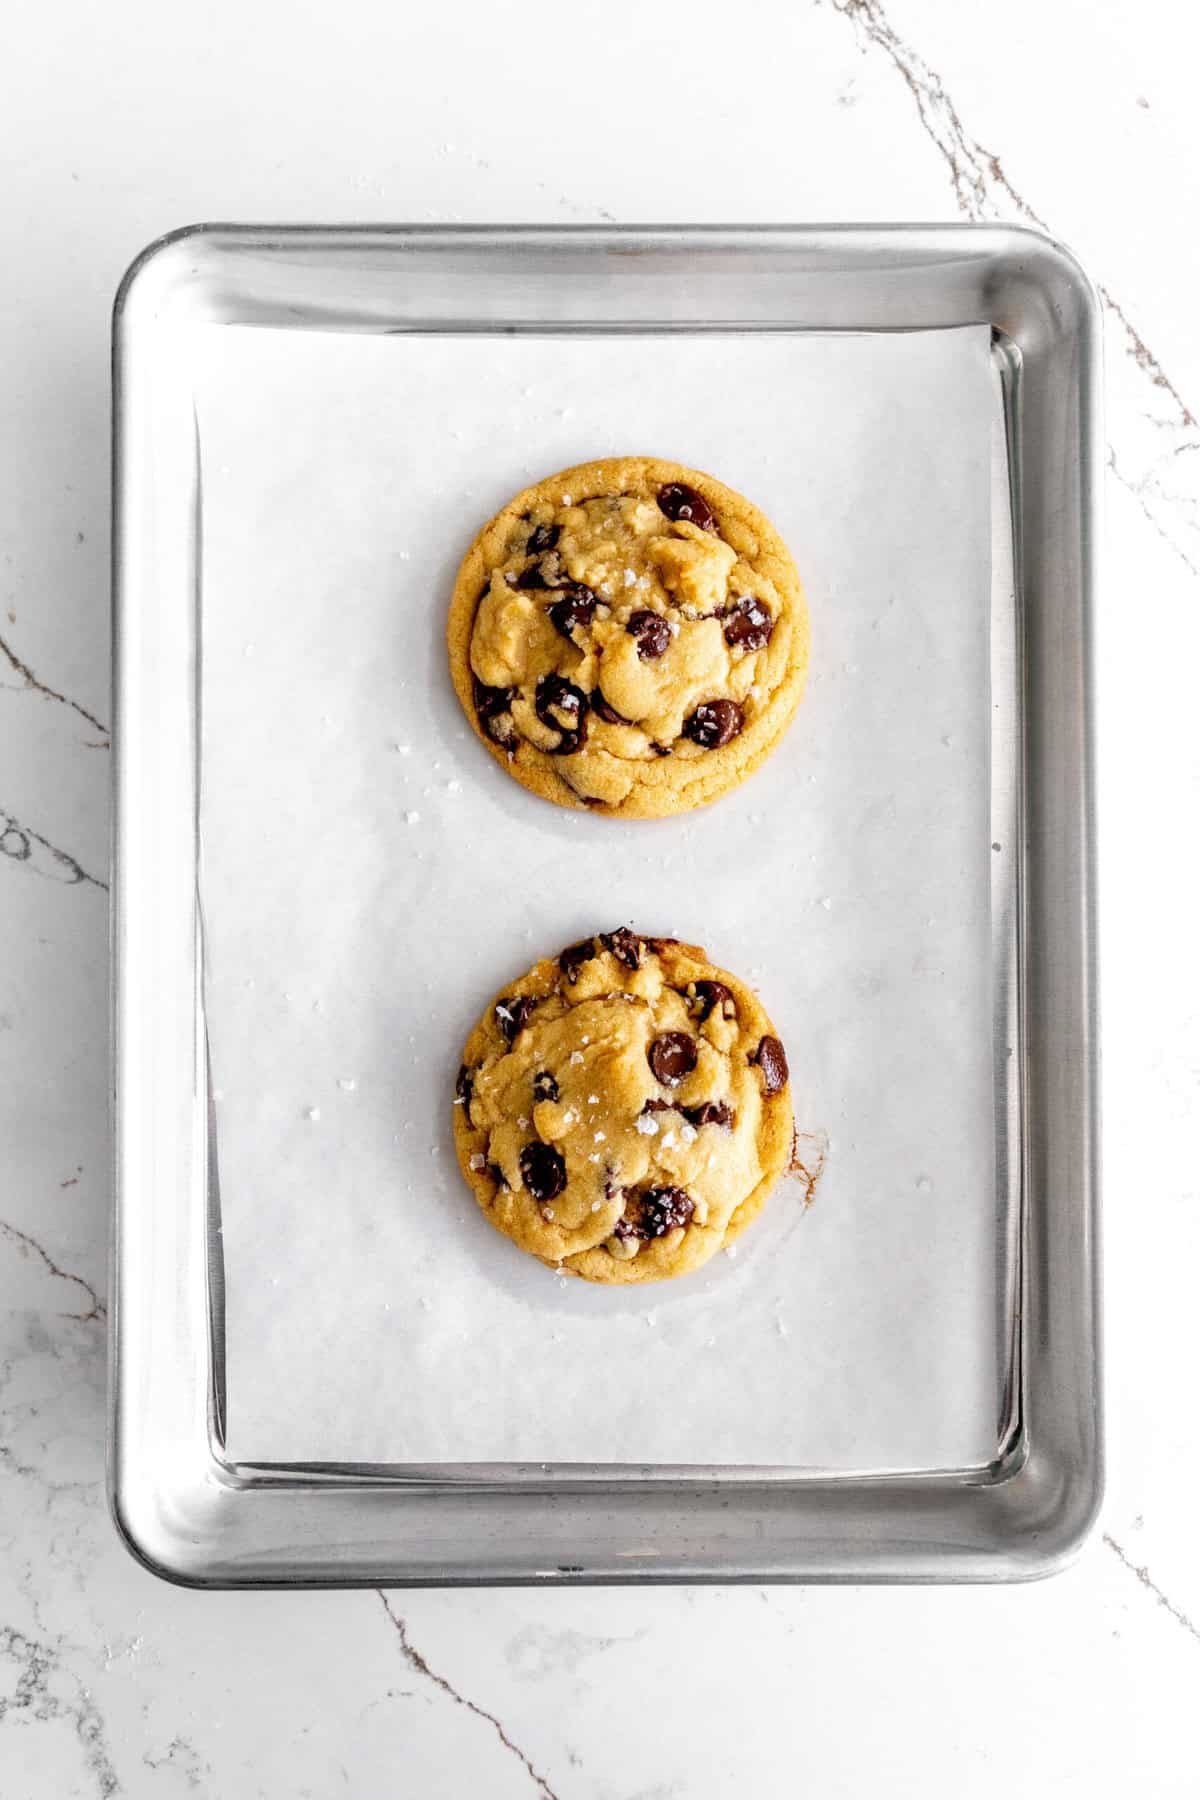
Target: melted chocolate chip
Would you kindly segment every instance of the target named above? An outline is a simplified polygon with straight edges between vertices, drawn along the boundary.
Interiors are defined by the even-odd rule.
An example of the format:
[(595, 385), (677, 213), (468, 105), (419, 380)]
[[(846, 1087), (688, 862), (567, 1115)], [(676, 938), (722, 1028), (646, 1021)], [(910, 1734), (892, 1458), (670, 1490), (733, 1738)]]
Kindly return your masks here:
[(519, 1164), (524, 1185), (537, 1202), (546, 1202), (557, 1196), (566, 1187), (566, 1167), (564, 1158), (557, 1149), (537, 1139), (522, 1148), (519, 1157)]
[(768, 1035), (763, 1037), (753, 1059), (762, 1070), (764, 1091), (767, 1096), (780, 1092), (787, 1084), (789, 1077), (788, 1065), (783, 1045), (776, 1037)]
[(496, 1003), (495, 1010), (496, 1019), (504, 1039), (510, 1046), (526, 1024), (536, 1002), (530, 996), (519, 998), (507, 998)]
[(765, 647), (773, 631), (775, 622), (766, 606), (755, 596), (744, 596), (735, 600), (723, 626), (726, 643), (733, 648), (741, 647), (747, 652), (757, 652)]
[(672, 636), (667, 618), (647, 608), (633, 613), (627, 622), (626, 631), (636, 640), (638, 656), (642, 661), (660, 658), (670, 646)]
[(705, 1125), (712, 1124), (731, 1130), (734, 1122), (734, 1113), (728, 1103), (723, 1101), (713, 1102), (709, 1101), (696, 1106), (681, 1109), (686, 1120), (697, 1129)]
[(684, 722), (683, 734), (705, 749), (724, 746), (740, 733), (744, 724), (743, 708), (733, 700), (723, 698), (703, 703)]
[(649, 1238), (660, 1237), (677, 1228), (688, 1225), (694, 1210), (694, 1202), (684, 1189), (672, 1186), (650, 1188), (643, 1196), (641, 1203), (642, 1212), (639, 1235)]
[(595, 955), (594, 940), (590, 937), (564, 949), (558, 959), (558, 966), (567, 979), (569, 984), (573, 985), (577, 982), (580, 970), (583, 964)]
[(460, 1067), (456, 1081), (455, 1088), (456, 1095), (462, 1102), (465, 1108), (469, 1112), (473, 1091), (473, 1073), (464, 1062)]
[(694, 982), (695, 1004), (698, 1008), (697, 1016), (701, 1022), (707, 1019), (713, 1011), (719, 1008), (722, 1017), (728, 1021), (736, 1018), (736, 1008), (731, 991), (722, 983), (708, 980)]
[(648, 1061), (656, 1079), (663, 1085), (669, 1087), (677, 1086), (695, 1067), (698, 1053), (696, 1040), (684, 1032), (672, 1031), (660, 1035), (651, 1044), (648, 1051)]
[(526, 546), (527, 553), (532, 555), (551, 550), (557, 545), (560, 528), (556, 525), (539, 525), (532, 532)]
[(487, 1164), (486, 1171), (498, 1187), (507, 1187), (507, 1180), (502, 1170), (498, 1164), (493, 1162)]
[(565, 638), (572, 642), (572, 629), (577, 626), (586, 628), (590, 625), (597, 600), (596, 594), (582, 584), (571, 584), (565, 591), (562, 597), (548, 606), (548, 615), (556, 630)]
[(673, 1103), (657, 1098), (650, 1098), (643, 1104), (642, 1115), (654, 1114), (673, 1109)]
[(535, 1074), (533, 1084), (533, 1094), (535, 1103), (545, 1101), (556, 1102), (559, 1098), (559, 1088), (555, 1077), (548, 1071), (542, 1070)]
[(628, 1240), (641, 1237), (645, 1235), (639, 1228), (639, 1224), (632, 1219), (623, 1216), (614, 1224), (613, 1235), (621, 1240)]
[(535, 590), (543, 590), (554, 584), (547, 582), (543, 575), (540, 563), (534, 562), (516, 576), (514, 585), (519, 589), (524, 591)]
[(573, 753), (584, 740), (586, 715), (589, 707), (588, 697), (580, 689), (556, 674), (548, 674), (539, 679), (535, 694), (535, 712), (544, 725), (561, 733), (561, 742), (549, 753), (559, 755)]
[(622, 964), (632, 970), (636, 970), (640, 965), (642, 944), (640, 939), (627, 928), (622, 927), (610, 933), (601, 933), (600, 943)]
[(592, 692), (590, 699), (592, 709), (598, 717), (610, 724), (627, 725), (633, 723), (619, 713), (605, 699), (600, 689), (596, 688)]
[(473, 688), (476, 711), (485, 734), (502, 748), (510, 749), (516, 744), (516, 733), (510, 714), (514, 690), (510, 688), (487, 686), (474, 677)]
[(669, 519), (687, 521), (707, 531), (716, 531), (716, 518), (707, 501), (691, 486), (678, 482), (668, 484), (660, 489), (658, 495), (658, 505)]

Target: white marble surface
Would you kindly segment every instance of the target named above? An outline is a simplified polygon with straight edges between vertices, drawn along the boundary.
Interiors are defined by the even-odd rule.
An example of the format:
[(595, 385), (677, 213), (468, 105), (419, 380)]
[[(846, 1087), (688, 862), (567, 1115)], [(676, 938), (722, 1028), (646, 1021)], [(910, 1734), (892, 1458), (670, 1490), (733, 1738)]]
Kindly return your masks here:
[[(1199, 30), (1178, 1), (1012, 0), (1002, 11), (956, 0), (781, 0), (736, 15), (713, 4), (632, 9), (529, 4), (506, 26), (501, 8), (366, 4), (173, 7), (64, 0), (8, 21), (0, 136), (6, 265), (0, 303), (0, 1496), (0, 1790), (7, 1800), (103, 1796), (493, 1796), (626, 1800), (790, 1794), (857, 1795), (1194, 1795), (1200, 1636), (1194, 1288), (1200, 1255), (1195, 1121), (1200, 1080), (1194, 825), (1200, 774), (1193, 701), (1200, 628), (1200, 340), (1195, 331), (1200, 144), (1192, 85)], [(1034, 1588), (983, 1590), (708, 1590), (200, 1596), (157, 1584), (116, 1543), (103, 1502), (104, 1291), (109, 1197), (106, 1038), (108, 308), (118, 277), (138, 247), (165, 228), (198, 219), (1039, 219), (1076, 249), (1105, 288), (1109, 386), (1107, 548), (1100, 640), (1110, 1476), (1102, 1526), (1070, 1572)]]

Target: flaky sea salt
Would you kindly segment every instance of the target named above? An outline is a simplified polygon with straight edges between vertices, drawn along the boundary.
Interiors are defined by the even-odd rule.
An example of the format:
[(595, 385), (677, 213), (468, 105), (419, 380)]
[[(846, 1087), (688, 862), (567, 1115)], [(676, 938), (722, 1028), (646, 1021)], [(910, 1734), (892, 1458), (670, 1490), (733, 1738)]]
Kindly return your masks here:
[(591, 1204), (591, 1212), (595, 1213), (601, 1209), (601, 1201), (597, 1200)]
[(674, 1130), (668, 1130), (664, 1135), (662, 1139), (662, 1145), (664, 1149), (675, 1148), (676, 1140)]
[(356, 1090), (357, 1086), (357, 1081), (353, 1078), (345, 1077), (347, 1078), (339, 1078), (337, 1084), (340, 1089), (346, 1092), (352, 1092)]
[(529, 1124), (529, 1118), (522, 1114), (518, 1119), (519, 1128), (526, 1129)]
[(587, 1103), (590, 1105), (598, 1104), (599, 1098), (597, 1094), (590, 1094), (587, 1098)]
[(409, 810), (404, 813), (405, 823), (411, 826), (418, 824), (420, 819), (420, 812), (413, 810)]
[(635, 585), (637, 580), (636, 574), (634, 570), (626, 568), (623, 573), (624, 586), (627, 588)]
[(643, 1114), (638, 1117), (635, 1128), (641, 1135), (654, 1136), (658, 1134), (659, 1128), (657, 1120), (651, 1116)]
[(690, 1144), (695, 1141), (698, 1134), (696, 1129), (689, 1124), (685, 1123), (680, 1130), (680, 1137), (682, 1142), (686, 1145)]
[(486, 1159), (482, 1153), (476, 1152), (471, 1155), (469, 1162), (469, 1166), (474, 1171), (481, 1171), (486, 1165)]
[(606, 1141), (606, 1134), (602, 1131), (598, 1130), (594, 1133), (593, 1140), (594, 1143), (601, 1143)]
[(581, 1065), (584, 1060), (582, 1053), (579, 1050), (572, 1052), (569, 1061), (571, 1065)]

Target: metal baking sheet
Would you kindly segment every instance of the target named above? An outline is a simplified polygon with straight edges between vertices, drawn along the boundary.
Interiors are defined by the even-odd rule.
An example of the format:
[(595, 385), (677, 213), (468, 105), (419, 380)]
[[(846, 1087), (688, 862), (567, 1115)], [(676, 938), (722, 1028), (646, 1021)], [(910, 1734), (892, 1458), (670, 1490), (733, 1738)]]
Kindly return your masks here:
[[(1021, 769), (1039, 722), (1029, 664), (1029, 435), (1032, 348), (968, 293), (1023, 254), (1035, 298), (1055, 280), (1081, 305), (1077, 338), (1094, 329), (1089, 290), (1062, 255), (1025, 233), (409, 233), (188, 235), (145, 262), (118, 309), (119, 944), (152, 890), (161, 914), (118, 970), (122, 1098), (154, 1099), (155, 1132), (122, 1110), (115, 1444), (117, 1515), (149, 1561), (184, 1578), (222, 1581), (1013, 1574), (1062, 1554), (1064, 1529), (982, 1522), (1039, 1472), (1030, 1406), (1054, 1359), (1028, 1337), (1035, 1222), (1056, 1219), (1076, 1275), (1072, 1379), (1051, 1392), (1093, 1401), (1091, 1192), (1034, 1206), (1029, 952), (1020, 921), (1054, 848), (1032, 869)], [(650, 831), (561, 814), (510, 786), (464, 735), (440, 667), (440, 612), (463, 506), (480, 517), (545, 469), (613, 448), (634, 403), (642, 433), (753, 494), (797, 548), (817, 618), (813, 690), (784, 746), (736, 797)], [(814, 1159), (831, 1140), (818, 1208), (780, 1191), (735, 1261), (635, 1298), (554, 1283), (489, 1233), (455, 1182), (440, 1090), (481, 998), (532, 957), (616, 916), (697, 939), (756, 980), (789, 1041)], [(686, 1405), (580, 1413), (590, 1365), (603, 1347), (617, 1391), (698, 1368)], [(486, 894), (462, 871), (462, 843), (495, 862), (504, 840), (538, 872), (536, 906), (520, 883), (479, 930)], [(216, 1510), (198, 1550), (162, 1520), (169, 1441), (172, 1477)], [(1077, 1537), (1099, 1479), (1093, 1436), (1055, 1507)], [(151, 1239), (142, 1148), (179, 1160)], [(551, 1406), (521, 1404), (521, 1372), (534, 1360), (556, 1376)], [(172, 1307), (148, 1291), (139, 1243), (171, 1270)], [(1072, 1067), (1086, 1088), (1086, 955)], [(1052, 1124), (1091, 1129), (1084, 1089)], [(1087, 824), (1085, 767), (1061, 798)], [(445, 1017), (450, 1040), (431, 1052), (416, 1028)], [(1065, 393), (1089, 400), (1077, 341)], [(689, 1521), (659, 1534), (665, 1491)], [(193, 1354), (140, 1361), (149, 1337)], [(761, 949), (735, 948), (758, 903)], [(415, 618), (426, 650), (415, 657), (398, 639)], [(704, 375), (716, 369), (720, 405), (703, 405)]]

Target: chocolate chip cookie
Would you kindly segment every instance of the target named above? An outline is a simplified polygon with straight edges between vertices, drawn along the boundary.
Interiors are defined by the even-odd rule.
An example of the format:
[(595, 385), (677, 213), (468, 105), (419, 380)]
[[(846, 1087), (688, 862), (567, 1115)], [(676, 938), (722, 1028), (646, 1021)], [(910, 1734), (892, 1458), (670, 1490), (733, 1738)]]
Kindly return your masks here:
[(808, 660), (808, 613), (795, 565), (776, 529), (751, 503), (708, 475), (657, 458), (624, 457), (578, 465), (526, 489), (482, 528), (461, 564), (450, 607), (448, 639), (454, 686), (476, 732), (499, 762), (527, 788), (561, 805), (622, 817), (661, 817), (706, 804), (741, 781), (769, 754), (789, 723), (803, 692)]
[(480, 1206), (497, 1229), (547, 1264), (594, 1282), (625, 1283), (666, 1279), (698, 1268), (753, 1218), (788, 1162), (793, 1132), (788, 1066), (782, 1045), (757, 997), (733, 976), (712, 966), (702, 948), (620, 929), (584, 939), (536, 965), (497, 996), (468, 1040), (457, 1081), (454, 1124), (458, 1160)]

